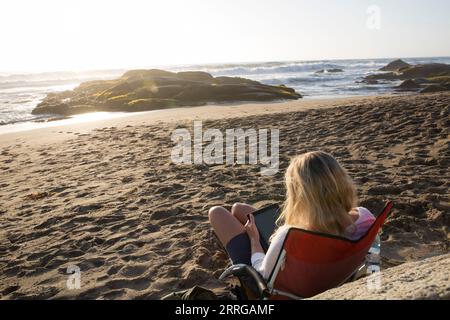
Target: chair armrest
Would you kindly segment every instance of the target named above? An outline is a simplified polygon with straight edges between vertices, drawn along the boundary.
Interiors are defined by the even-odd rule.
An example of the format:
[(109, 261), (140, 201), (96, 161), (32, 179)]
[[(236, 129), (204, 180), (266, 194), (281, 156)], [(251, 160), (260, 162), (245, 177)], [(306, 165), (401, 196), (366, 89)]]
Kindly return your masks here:
[(237, 277), (240, 279), (244, 277), (249, 277), (253, 280), (256, 285), (258, 292), (260, 298), (265, 298), (270, 296), (270, 293), (268, 289), (266, 281), (263, 278), (260, 273), (256, 271), (253, 267), (245, 264), (237, 264), (229, 267), (220, 275), (219, 280), (223, 280), (228, 277), (232, 275)]

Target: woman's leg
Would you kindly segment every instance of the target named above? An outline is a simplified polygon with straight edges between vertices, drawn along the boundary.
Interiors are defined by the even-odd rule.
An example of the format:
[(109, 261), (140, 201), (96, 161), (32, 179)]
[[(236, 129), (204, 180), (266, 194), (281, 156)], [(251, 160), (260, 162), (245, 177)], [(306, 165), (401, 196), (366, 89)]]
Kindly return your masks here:
[[(222, 207), (214, 207), (209, 210), (209, 219), (217, 236), (224, 246), (233, 264), (239, 264), (241, 263), (251, 265), (251, 249), (250, 240), (244, 228), (244, 224), (246, 223), (248, 214), (256, 210), (256, 209), (248, 205), (240, 203), (235, 203), (232, 208), (231, 212)], [(256, 299), (257, 295), (255, 292), (258, 292), (252, 279), (248, 277), (239, 278), (248, 298), (251, 299)]]
[(245, 232), (243, 226), (247, 221), (247, 215), (255, 211), (257, 209), (247, 204), (241, 203), (235, 203), (232, 207), (231, 212), (222, 207), (218, 206), (212, 207), (209, 211), (209, 218), (210, 222), (213, 227), (216, 234), (224, 246), (233, 238), (237, 235)]
[(219, 206), (214, 206), (209, 211), (209, 220), (216, 234), (223, 245), (226, 246), (230, 240), (240, 234), (245, 232), (243, 224), (234, 216), (229, 211), (224, 208)]
[(209, 210), (209, 220), (218, 238), (225, 248), (233, 264), (237, 264), (241, 263), (251, 265), (251, 250), (250, 239), (245, 231), (244, 226), (231, 212), (222, 207), (214, 207)]
[(245, 225), (247, 221), (247, 215), (257, 210), (257, 209), (250, 205), (243, 203), (235, 203), (232, 207), (231, 212), (234, 217), (239, 220), (241, 224)]

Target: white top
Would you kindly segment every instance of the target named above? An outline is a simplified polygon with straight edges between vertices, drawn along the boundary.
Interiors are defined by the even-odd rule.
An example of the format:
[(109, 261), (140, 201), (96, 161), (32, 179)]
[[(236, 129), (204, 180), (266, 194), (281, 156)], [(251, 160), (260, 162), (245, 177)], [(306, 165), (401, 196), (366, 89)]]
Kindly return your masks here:
[[(272, 271), (275, 266), (276, 260), (281, 250), (288, 231), (292, 226), (288, 225), (284, 225), (279, 227), (272, 239), (270, 245), (266, 254), (260, 252), (254, 253), (251, 257), (252, 265), (267, 281)], [(359, 215), (358, 219), (352, 224), (346, 228), (346, 237), (352, 240), (358, 239), (366, 233), (366, 232), (375, 220), (375, 218), (369, 210), (363, 207), (357, 207)]]

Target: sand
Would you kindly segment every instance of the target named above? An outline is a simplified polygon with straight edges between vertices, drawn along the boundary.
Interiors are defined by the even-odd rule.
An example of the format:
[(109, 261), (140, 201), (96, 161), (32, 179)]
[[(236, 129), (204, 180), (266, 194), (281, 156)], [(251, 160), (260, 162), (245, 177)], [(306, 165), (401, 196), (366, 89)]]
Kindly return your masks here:
[[(347, 169), (357, 184), (361, 204), (376, 213), (386, 199), (394, 201), (394, 211), (383, 229), (382, 240), (383, 269), (445, 253), (449, 251), (449, 178), (450, 148), (449, 129), (450, 93), (437, 94), (303, 101), (269, 104), (250, 104), (177, 109), (131, 115), (125, 117), (0, 135), (0, 298), (5, 299), (38, 298), (129, 299), (157, 299), (171, 291), (201, 285), (222, 294), (227, 286), (216, 278), (229, 263), (225, 254), (217, 243), (207, 220), (207, 209), (214, 205), (231, 205), (235, 202), (247, 202), (259, 206), (274, 202), (282, 202), (284, 198), (283, 174), (291, 156), (313, 150), (322, 150), (332, 153)], [(193, 119), (202, 119), (204, 128), (280, 128), (280, 171), (275, 177), (260, 176), (260, 165), (175, 165), (170, 161), (171, 143), (170, 136), (175, 128), (192, 128)], [(76, 264), (81, 272), (81, 288), (69, 290), (66, 284), (68, 278), (67, 267)]]
[[(450, 282), (449, 278), (450, 262), (450, 253), (441, 255), (414, 262), (409, 262), (383, 271), (379, 280), (372, 277), (366, 277), (351, 283), (349, 283), (337, 288), (329, 290), (310, 299), (315, 300), (379, 300), (383, 299), (396, 300), (425, 300), (450, 300)], [(378, 280), (379, 287), (374, 285)]]

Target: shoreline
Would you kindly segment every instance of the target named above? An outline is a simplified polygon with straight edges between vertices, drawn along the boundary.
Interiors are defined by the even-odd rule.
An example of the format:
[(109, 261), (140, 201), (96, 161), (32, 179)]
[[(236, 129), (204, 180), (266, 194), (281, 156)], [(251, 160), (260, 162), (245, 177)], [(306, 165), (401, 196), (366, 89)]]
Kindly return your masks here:
[[(121, 127), (129, 125), (164, 123), (172, 123), (178, 121), (211, 120), (279, 113), (336, 107), (341, 104), (364, 102), (375, 99), (383, 99), (402, 96), (402, 94), (385, 94), (385, 95), (341, 97), (337, 98), (303, 99), (292, 101), (258, 102), (240, 102), (221, 104), (208, 104), (203, 106), (185, 107), (130, 113), (120, 112), (116, 113), (108, 112), (100, 112), (77, 115), (71, 118), (42, 123), (25, 123), (0, 126), (0, 147), (4, 146), (14, 140), (26, 140), (35, 144), (46, 143), (50, 141), (61, 141), (73, 137), (73, 135), (62, 135), (63, 131), (70, 133), (77, 132), (82, 135), (97, 129), (108, 127)], [(105, 114), (105, 117), (98, 117), (99, 114)]]

